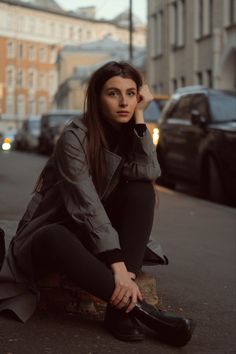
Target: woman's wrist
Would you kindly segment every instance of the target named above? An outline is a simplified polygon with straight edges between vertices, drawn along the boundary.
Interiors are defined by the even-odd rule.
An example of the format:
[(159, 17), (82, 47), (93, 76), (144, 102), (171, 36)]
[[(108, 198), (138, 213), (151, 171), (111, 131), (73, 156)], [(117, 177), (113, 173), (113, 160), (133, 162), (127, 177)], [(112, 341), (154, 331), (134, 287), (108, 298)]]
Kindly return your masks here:
[(137, 124), (142, 124), (146, 123), (144, 121), (144, 114), (142, 110), (138, 110), (136, 111), (135, 112), (135, 117), (134, 117), (136, 125)]
[(127, 272), (127, 270), (124, 262), (114, 262), (116, 263), (112, 263), (111, 266), (112, 269), (114, 273), (121, 271), (122, 271), (126, 270)]

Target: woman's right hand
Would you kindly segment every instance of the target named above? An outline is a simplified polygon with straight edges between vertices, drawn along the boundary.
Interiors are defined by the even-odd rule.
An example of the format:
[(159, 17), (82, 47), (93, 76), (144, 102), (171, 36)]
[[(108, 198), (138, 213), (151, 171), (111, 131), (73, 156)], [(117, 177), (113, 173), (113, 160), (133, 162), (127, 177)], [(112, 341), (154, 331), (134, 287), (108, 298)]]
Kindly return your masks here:
[(142, 300), (142, 295), (136, 283), (131, 279), (130, 274), (127, 270), (124, 262), (112, 263), (111, 267), (114, 273), (115, 284), (115, 288), (111, 298), (110, 303), (118, 309), (126, 308), (127, 313), (131, 311), (137, 303), (138, 300)]

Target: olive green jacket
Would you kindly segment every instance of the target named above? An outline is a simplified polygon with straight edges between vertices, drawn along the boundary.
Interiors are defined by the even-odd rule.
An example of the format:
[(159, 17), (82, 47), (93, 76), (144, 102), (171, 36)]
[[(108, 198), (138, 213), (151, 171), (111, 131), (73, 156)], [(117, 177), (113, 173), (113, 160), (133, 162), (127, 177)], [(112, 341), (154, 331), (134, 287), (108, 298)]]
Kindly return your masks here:
[[(139, 137), (134, 129), (129, 156), (124, 161), (122, 157), (106, 149), (105, 154), (108, 170), (103, 190), (100, 197), (94, 186), (88, 166), (86, 150), (87, 130), (82, 118), (76, 117), (64, 130), (58, 142), (54, 153), (47, 163), (41, 175), (38, 187), (31, 200), (11, 242), (0, 275), (0, 310), (9, 309), (15, 312), (18, 317), (24, 322), (31, 316), (35, 309), (39, 294), (33, 277), (31, 257), (31, 243), (34, 232), (41, 227), (50, 223), (71, 221), (78, 225), (78, 233), (80, 225), (84, 225), (88, 232), (88, 242), (92, 253), (97, 254), (111, 249), (120, 248), (118, 233), (112, 226), (104, 208), (103, 203), (117, 184), (121, 176), (131, 180), (155, 181), (160, 174), (160, 169), (157, 159), (155, 148), (148, 130), (144, 137)], [(150, 262), (157, 264), (167, 264), (167, 258), (163, 255), (160, 245), (151, 239), (147, 245), (154, 253), (155, 257)], [(151, 260), (144, 259), (147, 263)]]

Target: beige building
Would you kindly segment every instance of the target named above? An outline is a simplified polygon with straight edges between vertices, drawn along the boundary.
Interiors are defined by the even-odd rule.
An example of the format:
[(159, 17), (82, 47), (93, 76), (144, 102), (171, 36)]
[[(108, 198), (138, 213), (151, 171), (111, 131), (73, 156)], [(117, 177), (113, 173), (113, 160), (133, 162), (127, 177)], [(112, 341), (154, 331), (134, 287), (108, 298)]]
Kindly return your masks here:
[[(55, 96), (55, 104), (57, 108), (66, 109), (74, 109), (83, 111), (84, 95), (88, 80), (92, 73), (95, 70), (106, 62), (113, 60), (121, 61), (119, 60), (129, 61), (129, 45), (121, 41), (113, 40), (109, 35), (101, 40), (82, 44), (79, 46), (66, 46), (60, 50), (57, 60), (58, 84), (58, 90)], [(145, 47), (139, 47), (133, 46), (133, 64), (143, 75), (145, 78), (145, 64), (146, 52)]]
[(218, 89), (236, 90), (236, 0), (148, 0), (148, 48), (147, 69), (148, 81), (154, 91), (162, 93), (167, 93), (171, 94), (176, 88), (188, 85), (199, 84)]
[[(58, 87), (58, 75), (56, 65), (57, 52), (65, 45), (73, 45), (77, 46), (81, 44), (100, 40), (108, 35), (115, 40), (121, 41), (125, 43), (129, 43), (129, 29), (108, 21), (102, 21), (82, 17), (75, 12), (67, 12), (60, 8), (54, 0), (30, 0), (26, 2), (18, 0), (0, 0), (0, 131), (6, 126), (19, 126), (24, 118), (30, 115), (36, 115), (53, 108), (54, 96)], [(146, 42), (146, 29), (139, 27), (134, 30), (133, 40), (136, 45), (144, 46)]]

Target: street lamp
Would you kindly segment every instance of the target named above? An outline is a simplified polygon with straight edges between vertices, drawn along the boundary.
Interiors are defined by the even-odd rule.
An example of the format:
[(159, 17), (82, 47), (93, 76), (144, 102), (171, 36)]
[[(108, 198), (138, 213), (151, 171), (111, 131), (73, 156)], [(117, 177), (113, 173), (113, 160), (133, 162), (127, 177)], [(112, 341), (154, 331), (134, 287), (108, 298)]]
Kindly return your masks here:
[(132, 11), (132, 0), (129, 0), (129, 58), (131, 63), (132, 63), (133, 57), (133, 42), (132, 44), (133, 38), (132, 39), (133, 32), (133, 28)]

